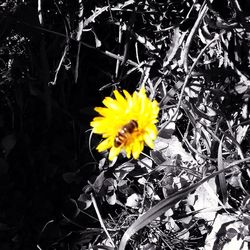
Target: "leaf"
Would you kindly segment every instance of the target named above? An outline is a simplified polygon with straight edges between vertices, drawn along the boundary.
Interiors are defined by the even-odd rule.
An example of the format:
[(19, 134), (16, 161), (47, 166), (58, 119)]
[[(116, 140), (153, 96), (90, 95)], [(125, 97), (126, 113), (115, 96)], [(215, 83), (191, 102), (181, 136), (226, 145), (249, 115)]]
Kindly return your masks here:
[[(218, 175), (219, 180), (219, 184), (222, 196), (222, 200), (223, 204), (225, 204), (227, 200), (227, 187), (226, 183), (225, 174), (223, 171), (222, 173)], [(224, 170), (224, 166), (222, 152), (222, 148), (224, 136), (223, 136), (220, 142), (218, 150), (218, 161), (217, 168), (218, 166), (218, 171)]]
[(244, 139), (245, 137), (246, 139), (248, 129), (249, 127), (249, 125), (247, 125), (241, 126), (241, 125), (237, 127), (236, 132), (236, 140), (240, 145)]
[(248, 195), (244, 198), (242, 206), (242, 209), (247, 211), (250, 210), (250, 196)]
[(158, 249), (157, 245), (156, 245), (152, 243), (148, 243), (146, 244), (141, 246), (141, 249), (144, 250), (157, 250)]
[(135, 208), (139, 208), (140, 201), (142, 200), (142, 199), (141, 195), (135, 193), (133, 194), (127, 198), (126, 204), (124, 204), (128, 207)]
[(238, 234), (237, 230), (233, 228), (230, 228), (228, 229), (226, 234), (229, 239), (231, 239), (237, 235)]
[(112, 178), (108, 178), (104, 181), (103, 186), (103, 187), (101, 191), (105, 195), (106, 199), (106, 200), (110, 205), (114, 205), (115, 204), (117, 199), (116, 200), (116, 195), (115, 191), (117, 190), (117, 184), (116, 180), (115, 180)]
[(96, 33), (93, 29), (91, 30), (94, 36), (95, 40), (96, 48), (97, 48), (101, 47), (102, 43), (96, 34)]
[(175, 57), (177, 53), (177, 52), (180, 48), (186, 33), (184, 31), (183, 34), (179, 28), (180, 27), (176, 27), (173, 32), (173, 37), (172, 35), (171, 41), (172, 41), (169, 47), (170, 47), (166, 54), (165, 58), (164, 59), (163, 67), (167, 67), (170, 63)]
[(197, 84), (198, 85), (192, 85), (185, 88), (185, 93), (191, 98), (197, 98), (199, 95), (201, 90), (201, 86)]
[(180, 155), (182, 160), (185, 161), (190, 162), (194, 161), (194, 160), (192, 156), (189, 152), (186, 152), (181, 143), (176, 136), (172, 136), (170, 139), (166, 139), (159, 137), (156, 139), (155, 144), (155, 150), (158, 151), (162, 152), (162, 155), (165, 159), (170, 158), (174, 158), (178, 155)]
[(243, 224), (246, 226), (250, 225), (250, 216), (246, 215), (245, 214), (242, 220)]
[(115, 205), (117, 200), (117, 197), (115, 192), (114, 191), (112, 195), (106, 195), (106, 199), (107, 203), (111, 205)]
[(146, 167), (148, 170), (152, 170), (153, 162), (152, 160), (147, 157), (142, 158), (144, 159), (140, 159), (142, 160), (138, 162), (138, 165), (142, 167), (142, 168)]
[(92, 203), (91, 197), (90, 194), (92, 191), (92, 187), (90, 185), (86, 185), (83, 189), (83, 193), (79, 196), (77, 201), (80, 208), (80, 209), (84, 210), (90, 207)]
[(249, 86), (242, 83), (240, 83), (235, 86), (235, 90), (238, 94), (242, 94), (246, 92), (249, 87), (247, 87)]
[(173, 123), (172, 121), (166, 128), (162, 129), (162, 130), (159, 136), (162, 138), (169, 139), (170, 139), (173, 134), (175, 130), (175, 128), (173, 128), (169, 127), (170, 124), (174, 124)]
[(103, 186), (103, 184), (105, 180), (105, 173), (103, 170), (97, 177), (93, 185), (93, 187), (96, 193), (99, 193), (101, 189)]
[(133, 163), (131, 163), (127, 162), (123, 164), (115, 169), (113, 174), (115, 175), (118, 180), (121, 180), (125, 178), (130, 172), (134, 170), (135, 166)]
[(157, 165), (161, 165), (162, 163), (166, 161), (167, 160), (163, 157), (162, 152), (161, 152), (157, 150), (151, 150), (150, 153), (150, 155), (153, 160)]

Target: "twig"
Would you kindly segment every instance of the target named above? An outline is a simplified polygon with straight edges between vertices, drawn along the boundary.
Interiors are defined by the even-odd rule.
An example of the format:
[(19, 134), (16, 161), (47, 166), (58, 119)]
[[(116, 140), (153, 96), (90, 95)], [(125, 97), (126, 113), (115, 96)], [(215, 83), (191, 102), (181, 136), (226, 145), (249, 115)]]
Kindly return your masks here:
[(40, 250), (41, 250), (43, 249), (39, 246), (39, 242), (42, 234), (48, 225), (54, 222), (54, 220), (51, 220), (47, 222), (46, 223), (43, 227), (38, 236), (37, 248)]
[(114, 21), (111, 9), (110, 1), (108, 0), (107, 0), (109, 8), (108, 8), (110, 15), (112, 21)]
[[(81, 40), (83, 29), (83, 4), (82, 0), (79, 0), (79, 4), (78, 19), (78, 25), (75, 38), (78, 42)], [(78, 43), (78, 47), (77, 52), (76, 59), (74, 80), (75, 82), (76, 83), (78, 79), (79, 61), (80, 56), (81, 44), (82, 43)]]
[[(172, 61), (183, 42), (187, 32), (183, 32), (180, 36), (180, 31), (178, 27), (174, 30), (174, 33), (172, 37), (172, 42), (170, 46), (170, 48), (166, 54), (165, 59), (164, 57), (164, 62), (163, 64), (165, 70), (171, 61)], [(167, 72), (168, 71), (165, 71), (165, 75)]]
[(58, 74), (61, 68), (62, 64), (64, 61), (66, 55), (68, 51), (69, 46), (67, 45), (66, 45), (63, 52), (62, 56), (59, 62), (58, 66), (55, 71), (54, 80), (50, 82), (51, 85), (55, 85), (57, 81)]
[(70, 32), (69, 27), (69, 23), (68, 25), (67, 21), (62, 14), (60, 9), (56, 1), (54, 1), (56, 7), (58, 11), (63, 18), (64, 22), (65, 30), (66, 36), (65, 34), (66, 40), (66, 42), (64, 50), (61, 58), (59, 62), (58, 66), (55, 71), (54, 80), (50, 82), (50, 84), (55, 85), (57, 80), (58, 74), (61, 68), (62, 64), (63, 63), (69, 49), (70, 38), (69, 33)]
[[(119, 47), (121, 46), (122, 34), (122, 28), (123, 27), (119, 26), (119, 30), (118, 33), (119, 31), (118, 35), (118, 39)], [(117, 58), (116, 63), (115, 76), (117, 80), (118, 77), (119, 70), (120, 62)], [(118, 56), (120, 56), (119, 52), (118, 51)]]
[(98, 218), (101, 225), (101, 226), (106, 234), (111, 243), (114, 248), (115, 246), (115, 245), (105, 226), (102, 218), (100, 213), (95, 199), (93, 193), (91, 193), (91, 199), (96, 212)]
[(42, 6), (41, 1), (43, 0), (38, 0), (38, 15), (39, 21), (41, 26), (43, 26), (43, 20), (42, 11), (42, 7), (41, 4)]
[(82, 0), (80, 0), (78, 1), (79, 5), (78, 18), (78, 24), (75, 37), (76, 40), (79, 41), (81, 40), (81, 38), (83, 30), (83, 4)]
[(206, 13), (208, 9), (206, 2), (203, 6), (203, 8), (198, 16), (198, 17), (190, 33), (187, 38), (185, 48), (182, 53), (183, 63), (184, 69), (187, 74), (188, 71), (188, 54), (190, 47), (191, 43), (196, 32), (202, 20), (202, 19)]
[[(109, 6), (104, 6), (106, 7), (98, 8), (99, 9), (95, 11), (90, 17), (86, 18), (86, 19), (83, 23), (83, 28), (87, 27), (91, 22), (94, 22), (92, 21), (96, 19), (94, 18), (96, 18), (104, 12), (108, 10), (109, 8)], [(80, 1), (82, 0), (78, 0)]]
[(89, 151), (94, 161), (97, 162), (96, 157), (95, 159), (94, 155), (92, 151), (91, 145), (91, 141), (93, 134), (93, 132), (92, 129), (89, 137), (88, 147), (89, 145)]
[[(124, 56), (120, 56), (113, 53), (109, 51), (104, 51), (96, 50), (103, 54), (112, 58), (118, 60), (122, 62), (124, 60)], [(132, 66), (138, 67), (139, 65), (135, 62), (129, 59), (125, 62), (128, 64)], [(84, 45), (86, 45), (85, 42)]]
[(138, 48), (138, 44), (136, 41), (135, 46), (135, 53), (138, 65), (139, 63), (140, 65), (139, 53)]

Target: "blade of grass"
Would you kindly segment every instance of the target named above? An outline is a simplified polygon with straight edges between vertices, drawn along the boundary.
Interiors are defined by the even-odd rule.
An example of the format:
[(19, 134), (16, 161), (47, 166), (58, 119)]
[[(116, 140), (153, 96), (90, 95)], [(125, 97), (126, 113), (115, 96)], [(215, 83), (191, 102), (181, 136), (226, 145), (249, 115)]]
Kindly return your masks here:
[(93, 250), (103, 250), (101, 249), (106, 250), (113, 250), (116, 248), (114, 247), (110, 247), (102, 245), (98, 245), (96, 246), (92, 246), (93, 248)]
[(163, 200), (153, 207), (140, 217), (127, 229), (122, 238), (118, 249), (121, 250), (125, 250), (125, 248), (129, 239), (137, 232), (144, 227), (150, 223), (155, 219), (164, 213), (178, 202), (184, 198), (191, 192), (195, 190), (198, 187), (210, 179), (231, 168), (234, 166), (244, 162), (250, 161), (250, 157), (249, 157), (242, 160), (238, 160), (233, 162), (226, 167), (226, 168), (216, 172), (196, 183), (188, 187), (183, 189)]
[[(218, 175), (219, 182), (219, 186), (221, 191), (222, 199), (223, 204), (225, 204), (227, 200), (227, 187), (226, 183), (225, 174), (226, 173), (222, 172)], [(224, 135), (220, 141), (220, 143), (218, 149), (218, 160), (217, 165), (218, 171), (224, 170), (224, 166), (222, 153), (222, 149), (224, 137)]]
[(228, 121), (227, 123), (229, 132), (231, 133), (229, 135), (228, 133), (223, 135), (227, 136), (236, 146), (238, 151), (238, 153), (241, 159), (244, 159), (243, 153), (240, 145), (236, 139), (235, 139), (236, 137), (233, 132), (232, 127)]

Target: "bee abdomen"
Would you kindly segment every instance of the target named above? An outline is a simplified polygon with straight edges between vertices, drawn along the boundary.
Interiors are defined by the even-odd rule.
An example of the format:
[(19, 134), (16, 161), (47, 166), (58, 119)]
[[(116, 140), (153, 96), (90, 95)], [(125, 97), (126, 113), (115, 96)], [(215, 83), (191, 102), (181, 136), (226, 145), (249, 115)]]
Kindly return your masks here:
[(138, 124), (135, 120), (131, 120), (131, 121), (122, 127), (117, 134), (114, 140), (114, 146), (117, 147), (121, 146), (121, 145), (126, 143), (127, 140), (129, 135), (133, 133), (136, 128), (138, 128)]

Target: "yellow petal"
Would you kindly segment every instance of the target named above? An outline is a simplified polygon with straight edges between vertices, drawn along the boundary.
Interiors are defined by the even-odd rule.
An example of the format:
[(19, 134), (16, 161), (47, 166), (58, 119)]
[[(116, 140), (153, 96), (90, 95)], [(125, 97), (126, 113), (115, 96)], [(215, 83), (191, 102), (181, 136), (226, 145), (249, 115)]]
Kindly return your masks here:
[(93, 133), (102, 134), (106, 132), (107, 130), (106, 126), (105, 125), (104, 121), (93, 121), (89, 124), (94, 128), (92, 129)]
[(157, 135), (157, 130), (155, 126), (152, 126), (152, 128), (147, 130), (144, 135), (144, 140), (147, 145), (151, 148), (153, 149), (154, 147), (154, 140), (156, 139)]
[(133, 143), (132, 154), (134, 159), (138, 159), (139, 156), (143, 149), (143, 143), (139, 142), (141, 141), (136, 141)]
[(125, 90), (123, 90), (123, 92), (127, 100), (127, 109), (129, 109), (133, 107), (133, 100), (130, 94)]
[(149, 134), (145, 134), (144, 136), (144, 140), (148, 147), (149, 146), (152, 150), (154, 147), (154, 142), (150, 136), (147, 135)]
[(127, 102), (125, 98), (116, 90), (114, 92), (115, 97), (120, 104), (126, 108)]
[(142, 86), (139, 92), (139, 95), (144, 96), (146, 96), (146, 93), (145, 88), (146, 87)]
[(131, 147), (126, 147), (126, 150), (125, 148), (127, 158), (130, 158), (131, 157), (131, 153), (132, 151)]
[(100, 152), (104, 151), (110, 148), (111, 147), (112, 147), (113, 142), (109, 139), (111, 138), (106, 138), (108, 139), (103, 140), (97, 147), (96, 149)]
[(109, 160), (111, 161), (114, 160), (115, 157), (120, 153), (121, 149), (120, 147), (112, 147), (110, 150), (109, 156)]
[(106, 97), (103, 101), (103, 104), (108, 108), (112, 110), (118, 110), (119, 108), (119, 103), (115, 100), (110, 97)]
[(110, 109), (101, 107), (96, 107), (94, 110), (100, 114), (101, 116), (105, 116), (112, 115), (112, 111)]

